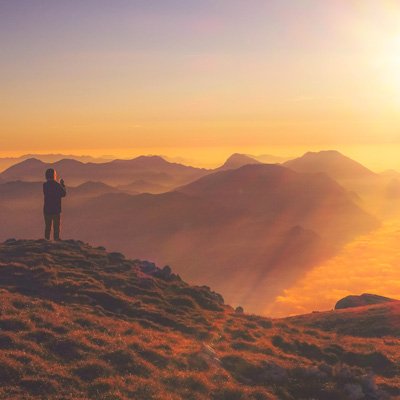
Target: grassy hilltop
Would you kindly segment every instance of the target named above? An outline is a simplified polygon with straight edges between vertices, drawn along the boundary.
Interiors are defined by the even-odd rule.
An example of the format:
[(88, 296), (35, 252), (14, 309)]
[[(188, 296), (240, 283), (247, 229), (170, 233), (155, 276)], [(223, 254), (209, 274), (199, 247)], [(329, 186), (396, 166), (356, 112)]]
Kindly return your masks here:
[[(148, 261), (128, 260), (120, 253), (107, 253), (103, 247), (94, 248), (79, 241), (50, 242), (9, 240), (0, 246), (0, 399), (51, 399), (142, 400), (197, 399), (226, 400), (303, 399), (344, 400), (397, 398), (400, 394), (399, 331), (394, 325), (400, 314), (398, 302), (278, 320), (237, 312), (225, 304), (221, 296), (204, 287), (189, 286), (167, 267), (160, 269)], [(391, 328), (383, 331), (364, 333), (374, 322)], [(358, 321), (364, 330), (356, 331)], [(340, 328), (348, 323), (349, 329)]]

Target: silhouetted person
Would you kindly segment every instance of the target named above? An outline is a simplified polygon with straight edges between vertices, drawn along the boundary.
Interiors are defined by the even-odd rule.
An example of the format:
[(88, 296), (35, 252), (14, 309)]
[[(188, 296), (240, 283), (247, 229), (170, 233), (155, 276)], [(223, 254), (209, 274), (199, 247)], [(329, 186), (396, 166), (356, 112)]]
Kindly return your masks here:
[(62, 178), (59, 184), (56, 179), (57, 177), (55, 169), (48, 169), (45, 174), (46, 179), (47, 181), (43, 184), (44, 202), (45, 237), (48, 241), (50, 238), (51, 229), (53, 225), (54, 240), (60, 240), (61, 210), (62, 212), (61, 203), (61, 199), (66, 196), (66, 189)]

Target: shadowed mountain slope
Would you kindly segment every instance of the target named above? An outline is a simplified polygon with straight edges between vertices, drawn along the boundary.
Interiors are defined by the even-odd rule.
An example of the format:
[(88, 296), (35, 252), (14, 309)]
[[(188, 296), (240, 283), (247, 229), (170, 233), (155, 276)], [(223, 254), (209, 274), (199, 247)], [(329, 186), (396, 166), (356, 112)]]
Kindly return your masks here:
[(74, 195), (81, 196), (89, 196), (93, 197), (101, 195), (108, 193), (118, 193), (121, 191), (109, 185), (105, 184), (101, 182), (88, 181), (76, 187), (72, 188)]
[(285, 162), (283, 165), (298, 172), (315, 173), (321, 172), (325, 173), (334, 179), (340, 181), (350, 179), (370, 178), (375, 176), (376, 174), (359, 163), (344, 155), (337, 151), (331, 150), (329, 151), (309, 152), (299, 158)]
[(295, 171), (310, 173), (322, 172), (334, 179), (349, 191), (354, 193), (354, 200), (367, 211), (381, 219), (398, 215), (398, 201), (400, 194), (400, 180), (397, 179), (395, 173), (378, 174), (373, 172), (361, 164), (347, 157), (336, 151), (322, 151), (316, 153), (310, 152), (299, 158), (286, 162), (283, 165)]
[[(108, 253), (102, 248), (94, 248), (78, 241), (51, 242), (9, 240), (0, 246), (0, 292), (1, 296), (0, 331), (0, 398), (30, 400), (39, 398), (55, 400), (91, 399), (136, 400), (279, 400), (317, 399), (322, 400), (387, 399), (400, 392), (398, 356), (389, 342), (345, 336), (337, 338), (336, 334), (303, 327), (291, 320), (272, 320), (252, 315), (235, 313), (231, 307), (225, 305), (221, 296), (204, 287), (189, 286), (167, 267), (160, 269), (150, 262), (126, 259), (121, 253)], [(304, 321), (314, 316), (303, 316)]]
[[(215, 202), (235, 209), (238, 214), (243, 213), (262, 218), (264, 223), (273, 222), (274, 217), (281, 216), (281, 223), (289, 222), (317, 232), (340, 241), (347, 241), (347, 235), (353, 235), (351, 225), (355, 223), (359, 227), (363, 226), (367, 229), (375, 224), (373, 219), (354, 204), (351, 195), (333, 180), (324, 174), (320, 173), (313, 174), (303, 173), (297, 173), (287, 168), (277, 165), (248, 165), (235, 170), (220, 172), (205, 176), (194, 182), (176, 189), (181, 193)], [(352, 222), (345, 220), (352, 217)]]
[(163, 193), (169, 191), (168, 186), (164, 186), (161, 184), (154, 183), (141, 179), (142, 180), (137, 180), (126, 185), (122, 185), (118, 186), (118, 190), (119, 189), (130, 194), (146, 193), (150, 193), (154, 194)]
[[(39, 206), (39, 202), (43, 201), (43, 182), (38, 182), (11, 181), (6, 183), (0, 183), (0, 205), (7, 203), (14, 207), (18, 207), (19, 205), (30, 208), (32, 205)], [(67, 193), (75, 200), (81, 200), (87, 197), (95, 197), (109, 193), (122, 193), (121, 191), (113, 187), (100, 182), (87, 182), (75, 187), (67, 187)]]

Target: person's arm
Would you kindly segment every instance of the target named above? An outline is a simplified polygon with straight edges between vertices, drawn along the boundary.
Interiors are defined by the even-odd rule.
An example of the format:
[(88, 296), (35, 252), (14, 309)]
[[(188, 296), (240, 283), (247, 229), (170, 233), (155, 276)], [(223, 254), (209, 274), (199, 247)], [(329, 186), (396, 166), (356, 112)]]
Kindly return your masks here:
[(61, 188), (60, 193), (61, 197), (65, 197), (66, 195), (66, 188), (64, 182), (64, 181), (62, 178), (60, 181), (60, 190)]

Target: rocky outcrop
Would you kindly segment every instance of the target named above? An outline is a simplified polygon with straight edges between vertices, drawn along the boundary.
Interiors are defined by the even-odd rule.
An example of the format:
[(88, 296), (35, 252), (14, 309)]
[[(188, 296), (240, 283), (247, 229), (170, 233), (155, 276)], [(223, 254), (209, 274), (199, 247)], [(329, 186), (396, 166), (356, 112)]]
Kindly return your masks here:
[(338, 301), (335, 306), (335, 309), (343, 309), (378, 304), (396, 301), (396, 300), (382, 296), (372, 294), (365, 293), (361, 295), (351, 295), (344, 298)]

